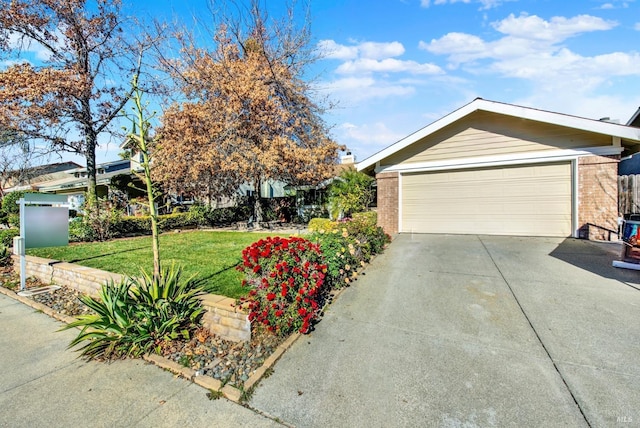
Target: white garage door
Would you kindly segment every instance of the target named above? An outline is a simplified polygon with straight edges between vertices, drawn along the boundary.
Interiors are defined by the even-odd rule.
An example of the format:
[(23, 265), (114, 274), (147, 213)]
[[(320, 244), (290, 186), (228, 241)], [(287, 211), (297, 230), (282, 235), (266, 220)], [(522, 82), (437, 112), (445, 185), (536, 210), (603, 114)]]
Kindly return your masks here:
[(402, 174), (401, 185), (401, 232), (541, 236), (556, 236), (565, 237), (571, 235), (571, 196), (572, 190), (571, 163), (560, 163), (474, 169), (427, 173)]

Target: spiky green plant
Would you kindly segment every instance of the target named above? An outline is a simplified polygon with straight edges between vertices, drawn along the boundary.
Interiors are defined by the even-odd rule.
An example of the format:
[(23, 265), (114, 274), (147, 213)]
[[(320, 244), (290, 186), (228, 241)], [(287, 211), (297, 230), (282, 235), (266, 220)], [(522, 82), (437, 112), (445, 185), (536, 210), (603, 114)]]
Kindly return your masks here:
[(102, 287), (97, 300), (87, 296), (81, 296), (82, 302), (93, 310), (95, 314), (79, 316), (76, 321), (65, 326), (63, 330), (81, 326), (80, 334), (70, 343), (69, 348), (85, 343), (79, 350), (82, 357), (89, 359), (112, 359), (131, 356), (136, 357), (150, 352), (162, 341), (184, 338), (188, 339), (191, 331), (197, 328), (203, 310), (199, 296), (202, 291), (201, 283), (193, 278), (184, 278), (181, 269), (172, 266), (162, 270), (160, 277), (156, 278), (143, 270), (141, 277), (133, 278), (128, 277), (119, 283), (110, 282)]
[(10, 264), (11, 260), (11, 256), (10, 252), (8, 248), (2, 244), (0, 244), (0, 266), (7, 266)]

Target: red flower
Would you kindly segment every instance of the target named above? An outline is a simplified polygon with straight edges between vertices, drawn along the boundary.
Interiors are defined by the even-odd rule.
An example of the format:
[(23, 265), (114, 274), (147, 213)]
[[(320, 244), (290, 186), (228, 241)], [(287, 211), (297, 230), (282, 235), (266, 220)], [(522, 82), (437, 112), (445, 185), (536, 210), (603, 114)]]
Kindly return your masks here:
[(268, 301), (271, 301), (275, 299), (276, 295), (275, 293), (268, 293), (266, 297)]
[(307, 313), (307, 312), (306, 308), (299, 308), (298, 310), (298, 314), (302, 317), (304, 317)]
[(277, 310), (275, 313), (276, 317), (281, 317), (283, 314), (284, 313), (283, 310)]
[(254, 265), (253, 271), (254, 273), (258, 273), (261, 269), (261, 266), (260, 265), (256, 265), (255, 267)]

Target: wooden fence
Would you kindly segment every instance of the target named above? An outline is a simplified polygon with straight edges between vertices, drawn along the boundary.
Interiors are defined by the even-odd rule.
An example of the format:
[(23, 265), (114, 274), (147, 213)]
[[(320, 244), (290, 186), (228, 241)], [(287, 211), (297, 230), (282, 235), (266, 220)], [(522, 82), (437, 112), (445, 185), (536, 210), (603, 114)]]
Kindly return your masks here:
[(640, 213), (640, 175), (628, 175), (624, 176), (618, 176), (618, 198), (619, 212), (622, 214), (636, 214)]

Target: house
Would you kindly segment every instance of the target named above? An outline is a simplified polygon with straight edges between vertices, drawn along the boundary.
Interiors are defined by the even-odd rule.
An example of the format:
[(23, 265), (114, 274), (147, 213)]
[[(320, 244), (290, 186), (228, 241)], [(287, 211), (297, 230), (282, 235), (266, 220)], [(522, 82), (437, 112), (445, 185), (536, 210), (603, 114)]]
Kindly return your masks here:
[[(66, 194), (71, 205), (69, 208), (79, 210), (84, 201), (84, 196), (88, 186), (88, 172), (86, 167), (82, 167), (69, 171), (69, 176), (63, 179), (44, 183), (38, 187), (38, 191), (46, 193)], [(131, 175), (130, 160), (119, 160), (96, 165), (96, 193), (98, 197), (103, 197), (108, 196), (112, 178), (119, 175)]]
[(357, 168), (376, 177), (378, 190), (378, 222), (389, 233), (435, 233), (578, 237), (592, 239), (615, 239), (617, 235), (617, 174), (619, 158), (640, 150), (640, 128), (486, 100), (479, 98), (358, 163)]
[[(622, 158), (619, 165), (618, 175), (622, 176), (625, 175), (633, 175), (640, 174), (640, 157), (639, 153), (634, 155), (630, 155)], [(640, 109), (639, 107), (626, 124), (629, 126), (640, 128)]]
[(77, 163), (68, 161), (37, 166), (20, 170), (10, 171), (0, 177), (0, 191), (7, 193), (24, 190), (31, 190), (39, 184), (44, 182), (67, 177), (69, 170), (74, 170), (80, 167)]

